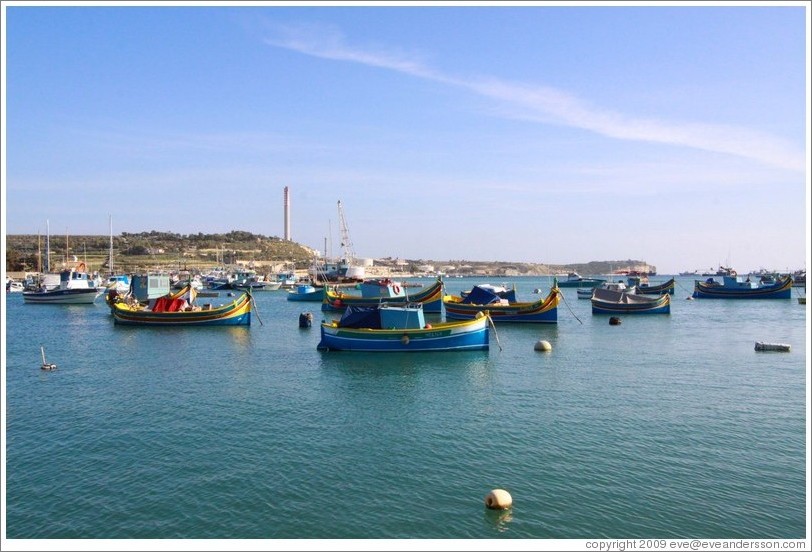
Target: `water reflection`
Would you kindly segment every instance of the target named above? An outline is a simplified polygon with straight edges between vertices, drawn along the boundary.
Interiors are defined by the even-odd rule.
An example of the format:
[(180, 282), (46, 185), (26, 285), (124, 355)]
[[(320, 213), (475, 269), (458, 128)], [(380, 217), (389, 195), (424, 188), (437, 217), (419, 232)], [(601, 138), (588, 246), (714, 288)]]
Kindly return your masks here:
[(484, 520), (487, 526), (495, 530), (500, 533), (506, 532), (509, 528), (509, 524), (513, 521), (513, 512), (512, 508), (505, 510), (495, 510), (485, 509)]

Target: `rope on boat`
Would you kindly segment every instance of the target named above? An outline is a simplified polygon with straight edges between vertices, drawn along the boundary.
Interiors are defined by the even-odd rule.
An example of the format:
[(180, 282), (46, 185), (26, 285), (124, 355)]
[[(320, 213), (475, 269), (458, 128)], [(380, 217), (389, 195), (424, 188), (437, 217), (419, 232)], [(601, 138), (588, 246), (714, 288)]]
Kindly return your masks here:
[(684, 286), (678, 281), (677, 281), (675, 277), (675, 281), (677, 285), (689, 293), (689, 297), (691, 297), (693, 293), (694, 290), (693, 289), (689, 289)]
[(250, 289), (245, 293), (247, 293), (251, 302), (252, 307), (255, 312), (260, 323), (260, 325), (264, 325), (259, 314), (258, 308), (252, 293), (251, 294)]
[(500, 351), (504, 350), (503, 349), (499, 340), (499, 339), (495, 324), (489, 313), (484, 314), (486, 315), (488, 319), (492, 328), (493, 328), (495, 338)]
[(574, 317), (579, 323), (583, 324), (583, 323), (577, 316), (573, 311), (567, 302), (565, 298), (564, 294), (559, 292), (561, 297), (561, 298), (567, 307), (568, 309)]

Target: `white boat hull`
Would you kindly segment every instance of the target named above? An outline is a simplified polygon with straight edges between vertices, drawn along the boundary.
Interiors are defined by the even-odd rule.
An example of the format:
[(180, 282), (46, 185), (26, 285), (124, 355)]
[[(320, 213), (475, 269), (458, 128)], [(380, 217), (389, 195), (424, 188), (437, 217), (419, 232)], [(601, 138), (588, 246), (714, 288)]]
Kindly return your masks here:
[(100, 294), (94, 289), (83, 290), (75, 289), (70, 289), (66, 290), (59, 290), (40, 292), (23, 292), (24, 302), (32, 304), (93, 304), (96, 298)]

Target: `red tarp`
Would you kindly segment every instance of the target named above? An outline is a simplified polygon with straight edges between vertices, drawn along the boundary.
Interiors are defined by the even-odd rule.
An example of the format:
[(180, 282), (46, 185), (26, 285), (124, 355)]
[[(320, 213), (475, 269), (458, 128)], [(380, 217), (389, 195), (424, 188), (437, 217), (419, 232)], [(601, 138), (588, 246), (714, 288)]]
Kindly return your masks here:
[(183, 299), (171, 299), (167, 297), (161, 297), (156, 300), (152, 310), (154, 312), (177, 312), (185, 308), (187, 302)]

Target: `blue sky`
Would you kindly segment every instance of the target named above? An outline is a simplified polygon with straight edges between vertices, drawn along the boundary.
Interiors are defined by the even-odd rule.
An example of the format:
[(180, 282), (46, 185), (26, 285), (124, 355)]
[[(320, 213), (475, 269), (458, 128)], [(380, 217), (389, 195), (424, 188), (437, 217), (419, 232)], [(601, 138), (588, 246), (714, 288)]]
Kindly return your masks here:
[(351, 238), (358, 256), (418, 259), (523, 261), (557, 264), (632, 258), (646, 260), (663, 274), (729, 264), (740, 270), (805, 268), (809, 254), (809, 187), (808, 4), (645, 6), (527, 5), (501, 6), (217, 6), (47, 7), (5, 3), (4, 221), (6, 234), (43, 233), (48, 219), (52, 234), (107, 234), (112, 215), (114, 233), (157, 230), (184, 233), (241, 231), (283, 236), (283, 187), (290, 187), (292, 239), (320, 250), (326, 238), (339, 253), (338, 199), (343, 205)]

